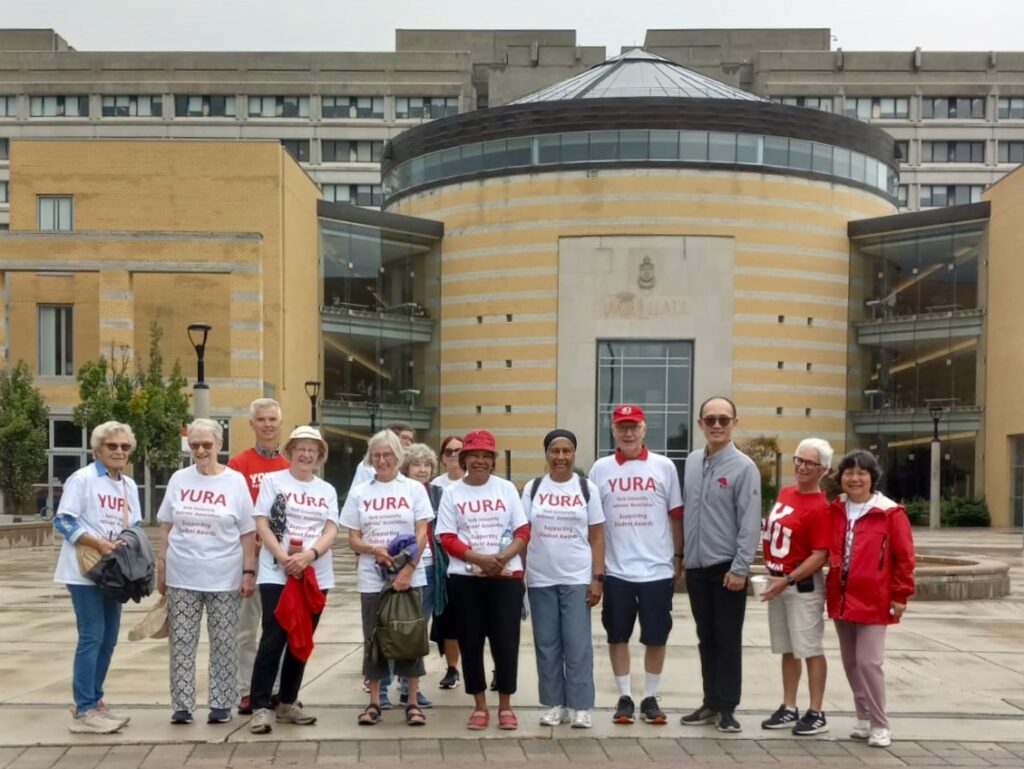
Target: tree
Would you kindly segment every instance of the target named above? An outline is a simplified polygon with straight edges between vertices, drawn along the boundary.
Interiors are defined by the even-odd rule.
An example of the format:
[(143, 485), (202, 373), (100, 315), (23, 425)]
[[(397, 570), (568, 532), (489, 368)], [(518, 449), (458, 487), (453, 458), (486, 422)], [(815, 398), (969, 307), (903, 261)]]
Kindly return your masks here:
[(139, 366), (134, 374), (130, 374), (130, 360), (127, 348), (111, 349), (110, 358), (102, 356), (81, 366), (78, 372), (80, 403), (74, 410), (73, 419), (76, 425), (83, 426), (89, 430), (106, 421), (114, 420), (130, 424), (135, 435), (138, 446), (133, 455), (133, 463), (152, 472), (175, 469), (179, 466), (181, 451), (181, 430), (189, 420), (189, 404), (186, 390), (187, 382), (176, 360), (168, 377), (163, 374), (164, 360), (160, 348), (163, 330), (155, 323), (150, 326), (150, 347), (146, 368)]
[(761, 479), (762, 508), (764, 512), (768, 511), (774, 503), (778, 490), (775, 483), (777, 468), (777, 457), (780, 452), (778, 441), (776, 437), (758, 436), (747, 440), (739, 449), (753, 460), (758, 469)]
[(32, 496), (32, 486), (46, 475), (47, 463), (49, 411), (38, 389), (34, 386), (29, 367), (24, 361), (19, 361), (13, 368), (0, 370), (0, 491), (4, 495), (5, 509), (11, 511), (21, 507)]

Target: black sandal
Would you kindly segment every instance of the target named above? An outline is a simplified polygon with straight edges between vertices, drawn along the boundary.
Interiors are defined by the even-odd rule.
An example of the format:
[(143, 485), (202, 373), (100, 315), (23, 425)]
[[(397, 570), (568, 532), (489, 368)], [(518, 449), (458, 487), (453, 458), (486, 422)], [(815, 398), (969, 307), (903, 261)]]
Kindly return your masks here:
[(378, 704), (370, 702), (358, 717), (358, 724), (361, 726), (370, 726), (375, 725), (382, 720), (381, 708)]
[(405, 709), (405, 718), (407, 726), (422, 726), (426, 724), (426, 717), (421, 708), (414, 704), (410, 704)]

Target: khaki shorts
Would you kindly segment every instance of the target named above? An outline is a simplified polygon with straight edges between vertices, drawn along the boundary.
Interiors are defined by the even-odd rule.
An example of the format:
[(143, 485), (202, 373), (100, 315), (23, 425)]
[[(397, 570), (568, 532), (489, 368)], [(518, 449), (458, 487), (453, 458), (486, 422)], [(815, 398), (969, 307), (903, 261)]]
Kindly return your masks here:
[(825, 596), (823, 572), (819, 571), (813, 576), (814, 588), (813, 592), (800, 593), (795, 585), (786, 588), (784, 592), (768, 603), (768, 611), (771, 649), (774, 654), (792, 653), (796, 658), (805, 659), (823, 655), (824, 614)]

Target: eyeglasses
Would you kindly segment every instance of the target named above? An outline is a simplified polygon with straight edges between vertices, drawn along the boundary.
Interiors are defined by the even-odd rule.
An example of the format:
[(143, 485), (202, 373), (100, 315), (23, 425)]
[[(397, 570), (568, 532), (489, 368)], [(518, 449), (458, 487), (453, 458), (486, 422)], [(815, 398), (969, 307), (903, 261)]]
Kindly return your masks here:
[(391, 452), (385, 453), (374, 453), (370, 455), (371, 462), (381, 462), (386, 461), (395, 460), (396, 458), (395, 454)]
[(447, 448), (443, 450), (443, 455), (449, 457), (458, 455), (461, 450), (461, 446), (460, 448)]
[(794, 456), (793, 459), (794, 465), (797, 467), (806, 467), (810, 469), (814, 469), (819, 468), (822, 466), (820, 463), (804, 459), (798, 456)]
[(721, 427), (725, 427), (732, 423), (736, 418), (732, 416), (722, 415), (712, 416), (702, 417), (701, 420), (705, 426), (710, 427), (717, 425)]
[(104, 448), (111, 452), (119, 450), (126, 453), (130, 452), (133, 446), (129, 443), (116, 443), (110, 442), (103, 444)]
[(215, 445), (213, 441), (205, 441), (203, 442), (190, 442), (189, 446), (191, 450), (196, 451), (200, 449), (204, 449), (208, 451), (213, 449)]
[(613, 430), (620, 432), (633, 432), (641, 430), (641, 424), (637, 422), (622, 422), (613, 424)]

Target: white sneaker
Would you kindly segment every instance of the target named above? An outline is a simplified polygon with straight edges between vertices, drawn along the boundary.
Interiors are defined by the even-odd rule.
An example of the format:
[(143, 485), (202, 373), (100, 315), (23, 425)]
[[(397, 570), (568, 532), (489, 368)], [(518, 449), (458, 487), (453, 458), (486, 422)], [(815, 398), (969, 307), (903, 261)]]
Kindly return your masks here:
[(97, 710), (93, 709), (77, 716), (73, 710), (70, 715), (68, 728), (71, 733), (82, 734), (108, 734), (116, 732), (122, 728), (122, 722), (108, 718)]
[(584, 709), (577, 709), (573, 714), (571, 722), (571, 728), (588, 729), (592, 727), (592, 720), (591, 711)]
[(543, 713), (540, 718), (540, 724), (546, 726), (556, 726), (569, 722), (570, 718), (568, 711), (564, 706), (554, 706)]
[(105, 717), (111, 720), (119, 721), (124, 727), (130, 722), (131, 717), (122, 713), (113, 711), (101, 700), (96, 709)]
[(256, 709), (251, 718), (249, 727), (252, 734), (265, 734), (272, 732), (271, 717), (271, 711), (268, 709)]
[(892, 744), (891, 734), (888, 729), (879, 727), (878, 728), (872, 727), (870, 730), (870, 734), (868, 741), (869, 746), (876, 747), (888, 747)]
[(866, 719), (857, 719), (854, 726), (849, 735), (851, 739), (865, 740), (869, 739), (871, 732), (870, 721)]

